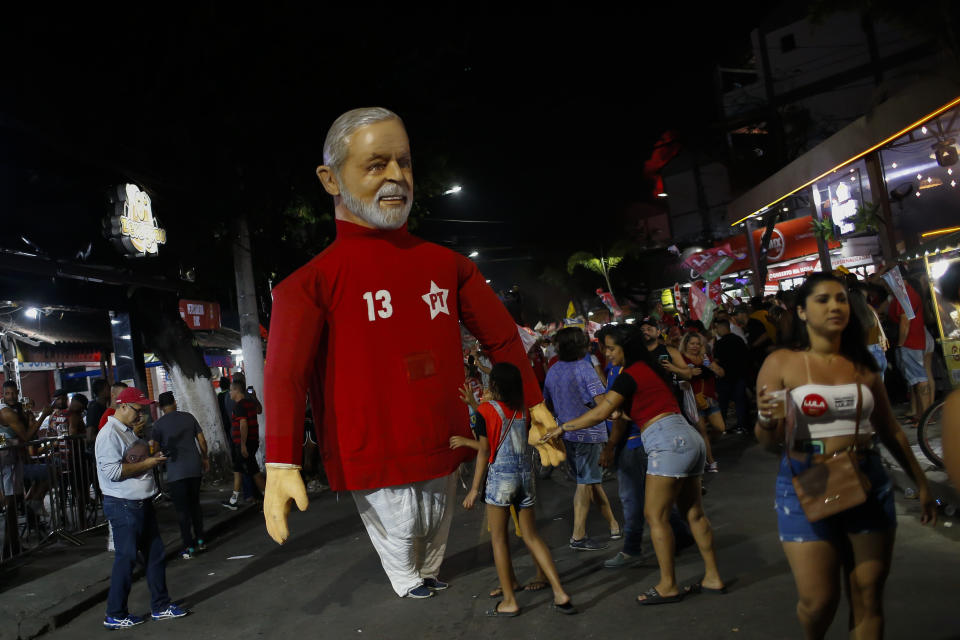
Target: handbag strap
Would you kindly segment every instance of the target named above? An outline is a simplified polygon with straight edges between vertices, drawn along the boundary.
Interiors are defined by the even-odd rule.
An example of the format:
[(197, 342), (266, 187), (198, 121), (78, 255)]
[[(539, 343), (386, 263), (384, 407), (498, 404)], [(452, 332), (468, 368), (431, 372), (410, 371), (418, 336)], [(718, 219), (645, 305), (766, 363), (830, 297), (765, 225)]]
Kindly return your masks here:
[[(796, 419), (793, 411), (788, 411), (785, 419), (786, 421), (785, 444), (784, 456), (787, 462), (793, 477), (797, 475), (793, 467), (790, 459), (789, 452), (793, 447), (795, 442), (795, 427)], [(862, 410), (862, 390), (860, 378), (859, 367), (856, 374), (855, 382), (857, 390), (857, 403), (856, 405), (854, 443), (848, 450), (855, 449), (857, 437), (858, 439)], [(808, 362), (806, 360), (807, 356), (806, 351), (803, 355), (807, 366), (808, 380), (810, 375)], [(789, 389), (786, 394), (789, 396)]]

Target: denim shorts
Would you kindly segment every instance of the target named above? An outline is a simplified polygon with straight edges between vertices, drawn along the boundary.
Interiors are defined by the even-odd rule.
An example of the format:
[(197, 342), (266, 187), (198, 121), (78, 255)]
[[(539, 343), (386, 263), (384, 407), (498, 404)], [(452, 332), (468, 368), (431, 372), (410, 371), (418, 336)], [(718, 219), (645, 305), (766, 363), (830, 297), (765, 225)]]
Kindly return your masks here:
[(536, 501), (536, 489), (532, 462), (529, 454), (512, 455), (501, 452), (497, 456), (495, 462), (488, 467), (484, 500), (487, 504), (502, 507), (514, 506), (519, 509), (532, 507)]
[(913, 349), (902, 347), (898, 347), (898, 359), (901, 371), (909, 386), (913, 386), (918, 384), (927, 382), (927, 375), (923, 360), (924, 354), (924, 350)]
[(788, 467), (788, 458), (782, 458), (776, 482), (775, 508), (777, 513), (780, 542), (802, 542), (826, 540), (838, 540), (848, 535), (893, 530), (896, 526), (896, 518), (892, 482), (883, 467), (880, 453), (871, 450), (860, 459), (860, 468), (870, 481), (871, 486), (866, 502), (819, 521), (811, 523), (806, 518), (792, 483), (793, 473), (800, 473), (811, 466), (806, 462), (789, 459), (793, 472)]
[(720, 409), (718, 401), (716, 398), (706, 397), (707, 404), (706, 408), (702, 409), (698, 407), (698, 411), (700, 416), (706, 418), (715, 413), (720, 412)]
[(598, 484), (602, 482), (602, 469), (599, 464), (599, 458), (605, 444), (601, 442), (584, 442), (564, 440), (568, 461), (576, 479), (577, 485), (592, 484)]
[(642, 430), (641, 438), (648, 458), (647, 475), (679, 478), (702, 475), (706, 459), (706, 446), (698, 431), (680, 414), (672, 414), (654, 422)]

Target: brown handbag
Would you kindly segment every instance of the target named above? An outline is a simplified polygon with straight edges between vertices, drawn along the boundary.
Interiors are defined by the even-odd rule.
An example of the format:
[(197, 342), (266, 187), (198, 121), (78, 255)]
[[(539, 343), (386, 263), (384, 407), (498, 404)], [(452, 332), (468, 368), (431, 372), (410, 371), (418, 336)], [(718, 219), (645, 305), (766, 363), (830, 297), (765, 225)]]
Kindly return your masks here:
[[(864, 503), (870, 488), (870, 482), (860, 470), (854, 445), (837, 452), (820, 463), (814, 464), (799, 474), (794, 473), (789, 454), (784, 452), (793, 475), (792, 482), (802, 508), (809, 522), (817, 522), (843, 511)], [(858, 434), (862, 407), (862, 391), (858, 378), (857, 385), (857, 396), (855, 440)], [(796, 429), (790, 429), (787, 444), (788, 449), (792, 447)]]

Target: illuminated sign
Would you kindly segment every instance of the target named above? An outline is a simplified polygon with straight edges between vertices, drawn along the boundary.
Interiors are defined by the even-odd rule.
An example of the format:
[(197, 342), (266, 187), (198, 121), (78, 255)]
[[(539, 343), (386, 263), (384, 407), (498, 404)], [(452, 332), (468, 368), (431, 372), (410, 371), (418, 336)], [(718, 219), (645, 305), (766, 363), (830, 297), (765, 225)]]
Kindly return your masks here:
[(220, 307), (218, 303), (192, 300), (187, 300), (183, 299), (179, 301), (179, 311), (180, 315), (191, 329), (200, 330), (213, 330), (221, 327)]
[(158, 225), (157, 221), (153, 216), (150, 196), (132, 183), (116, 187), (112, 200), (115, 204), (115, 214), (110, 218), (109, 235), (123, 252), (136, 255), (157, 255), (159, 244), (166, 244), (166, 231)]

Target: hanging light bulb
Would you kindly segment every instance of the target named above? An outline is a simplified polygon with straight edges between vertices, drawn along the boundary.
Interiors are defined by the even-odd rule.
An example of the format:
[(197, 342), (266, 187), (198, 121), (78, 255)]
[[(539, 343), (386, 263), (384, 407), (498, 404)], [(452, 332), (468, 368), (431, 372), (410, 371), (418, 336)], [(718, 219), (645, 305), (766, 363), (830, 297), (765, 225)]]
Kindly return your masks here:
[(896, 162), (893, 162), (891, 165), (891, 167), (895, 169), (898, 166)]
[(922, 126), (921, 129), (922, 134), (927, 134), (928, 130), (925, 126)]

